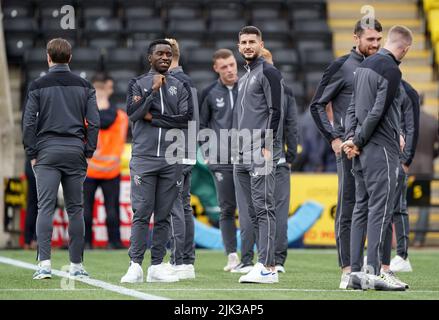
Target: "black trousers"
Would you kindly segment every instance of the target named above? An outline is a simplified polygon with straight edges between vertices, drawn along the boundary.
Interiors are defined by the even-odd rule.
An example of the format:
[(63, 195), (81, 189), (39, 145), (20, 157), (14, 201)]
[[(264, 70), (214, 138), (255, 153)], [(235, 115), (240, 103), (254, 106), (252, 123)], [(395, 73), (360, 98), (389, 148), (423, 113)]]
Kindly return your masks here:
[(93, 179), (87, 177), (84, 183), (84, 208), (85, 230), (85, 243), (92, 244), (93, 209), (96, 190), (100, 186), (103, 192), (104, 198), (104, 202), (106, 213), (106, 223), (108, 234), (109, 243), (120, 243), (121, 240), (120, 235), (120, 210), (119, 205), (120, 183), (120, 175), (115, 178), (106, 180), (107, 179)]

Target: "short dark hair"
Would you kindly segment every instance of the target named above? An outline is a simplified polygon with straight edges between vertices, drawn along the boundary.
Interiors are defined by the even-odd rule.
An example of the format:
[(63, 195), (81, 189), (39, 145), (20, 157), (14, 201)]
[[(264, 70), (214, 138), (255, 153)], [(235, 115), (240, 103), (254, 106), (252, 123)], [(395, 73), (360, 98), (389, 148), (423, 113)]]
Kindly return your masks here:
[(109, 77), (106, 73), (102, 72), (96, 72), (91, 79), (91, 82), (92, 84), (98, 82), (103, 82), (103, 83), (107, 81)]
[(47, 45), (47, 52), (49, 55), (53, 63), (59, 63), (64, 64), (69, 63), (72, 53), (72, 48), (70, 43), (66, 40), (62, 38), (57, 38), (50, 40)]
[(216, 60), (221, 59), (226, 59), (230, 57), (231, 56), (233, 56), (233, 52), (231, 50), (227, 49), (220, 49), (216, 51), (215, 51), (212, 58), (214, 65), (216, 61)]
[(262, 33), (257, 27), (253, 26), (246, 26), (242, 28), (239, 33), (239, 37), (243, 34), (253, 34), (257, 35), (261, 40), (262, 38)]
[(354, 34), (357, 35), (359, 37), (362, 35), (366, 28), (366, 26), (364, 26), (364, 23), (371, 25), (370, 20), (371, 19), (373, 20), (373, 29), (377, 31), (378, 32), (382, 32), (383, 29), (381, 23), (376, 19), (372, 18), (367, 18), (365, 21), (361, 20), (357, 21), (356, 25), (355, 23)]
[(149, 54), (147, 55), (151, 55), (155, 49), (156, 46), (161, 44), (165, 45), (169, 45), (171, 48), (172, 50), (172, 46), (170, 42), (164, 39), (158, 39), (153, 41), (149, 44), (147, 52)]

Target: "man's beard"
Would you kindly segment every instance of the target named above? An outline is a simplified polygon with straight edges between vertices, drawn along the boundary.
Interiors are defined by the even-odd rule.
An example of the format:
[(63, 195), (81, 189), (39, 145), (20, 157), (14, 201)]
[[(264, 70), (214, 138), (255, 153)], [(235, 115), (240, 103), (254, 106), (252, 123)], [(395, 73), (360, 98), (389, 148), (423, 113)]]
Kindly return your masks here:
[(246, 57), (244, 53), (241, 53), (241, 54), (245, 61), (246, 60), (247, 62), (251, 62), (257, 59), (258, 55), (256, 53), (251, 57), (250, 58)]

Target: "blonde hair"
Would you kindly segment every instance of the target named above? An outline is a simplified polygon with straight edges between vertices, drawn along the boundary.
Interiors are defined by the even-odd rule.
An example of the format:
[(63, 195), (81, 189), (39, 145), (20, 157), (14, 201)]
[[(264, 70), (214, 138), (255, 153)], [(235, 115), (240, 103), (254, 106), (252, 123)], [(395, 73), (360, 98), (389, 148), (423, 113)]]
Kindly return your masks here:
[(272, 52), (271, 54), (270, 50), (266, 49), (267, 48), (262, 48), (261, 52), (261, 56), (266, 60), (268, 61), (266, 62), (273, 62)]
[(387, 38), (389, 43), (394, 43), (398, 45), (400, 47), (406, 47), (411, 45), (413, 40), (413, 36), (412, 31), (408, 28), (404, 26), (400, 25), (395, 25), (389, 30)]
[(178, 43), (176, 39), (172, 38), (166, 38), (165, 40), (169, 42), (170, 43), (173, 57), (173, 59), (178, 61), (180, 56), (180, 52)]

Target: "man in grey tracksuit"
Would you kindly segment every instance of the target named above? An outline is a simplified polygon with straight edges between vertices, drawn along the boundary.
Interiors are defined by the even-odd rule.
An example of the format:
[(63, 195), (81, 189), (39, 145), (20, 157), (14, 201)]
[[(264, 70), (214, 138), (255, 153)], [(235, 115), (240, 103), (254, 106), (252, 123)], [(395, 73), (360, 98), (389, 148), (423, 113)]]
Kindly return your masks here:
[[(418, 138), (420, 105), (419, 96), (415, 89), (407, 82), (402, 79), (400, 89), (403, 97), (402, 102), (402, 112), (401, 131), (403, 135), (405, 143), (404, 149), (400, 156), (400, 165), (395, 195), (392, 220), (395, 227), (395, 231), (397, 243), (397, 255), (405, 260), (408, 258), (409, 224), (406, 195), (407, 195), (408, 170), (415, 154)], [(383, 266), (392, 268), (390, 259), (391, 255), (393, 229), (391, 223), (387, 229), (383, 252), (382, 262)]]
[[(356, 40), (356, 45), (350, 53), (338, 58), (328, 66), (323, 75), (310, 106), (310, 110), (317, 127), (321, 133), (331, 145), (336, 155), (338, 182), (338, 189), (337, 206), (335, 220), (335, 235), (339, 265), (343, 272), (339, 288), (345, 289), (348, 283), (348, 274), (350, 270), (350, 239), (352, 214), (355, 203), (355, 180), (351, 172), (352, 168), (352, 160), (347, 158), (340, 148), (341, 143), (344, 137), (346, 112), (351, 100), (355, 70), (366, 57), (377, 52), (379, 48), (382, 35), (382, 25), (376, 20), (373, 28), (363, 28), (359, 20), (354, 29), (354, 36)], [(326, 111), (326, 106), (331, 101), (334, 118), (333, 123), (330, 122)]]
[(396, 284), (385, 274), (381, 272), (382, 256), (385, 233), (391, 220), (393, 204), (399, 165), (400, 139), (400, 110), (402, 95), (400, 90), (401, 74), (398, 66), (411, 45), (412, 39), (411, 33), (407, 28), (396, 26), (389, 31), (388, 38), (384, 49), (362, 62), (355, 72), (352, 101), (347, 114), (346, 129), (348, 141), (344, 142), (343, 149), (349, 157), (355, 156), (353, 163), (356, 186), (356, 202), (352, 219), (351, 244), (351, 276), (354, 286), (360, 286), (364, 288), (367, 283), (361, 280), (366, 279), (361, 273), (363, 248), (366, 234), (368, 243), (367, 252), (367, 264), (366, 268), (368, 283), (368, 287), (378, 290), (406, 290), (401, 286)]
[(238, 201), (239, 215), (249, 215), (256, 223), (258, 228), (258, 262), (249, 273), (240, 278), (239, 282), (273, 283), (278, 281), (274, 260), (276, 225), (274, 190), (276, 165), (279, 160), (282, 149), (283, 123), (284, 114), (283, 109), (284, 97), (283, 80), (279, 71), (272, 65), (266, 62), (260, 55), (263, 45), (261, 32), (255, 27), (249, 26), (242, 29), (239, 35), (239, 50), (247, 62), (245, 75), (239, 80), (237, 101), (238, 113), (237, 125), (238, 129), (238, 152), (234, 172), (237, 198), (243, 197), (248, 204), (248, 210), (242, 210)]
[[(171, 63), (172, 53), (170, 43), (164, 40), (156, 40), (150, 44), (148, 51), (151, 67), (149, 72), (130, 81), (127, 96), (127, 113), (132, 123), (133, 142), (132, 147), (132, 157), (130, 163), (131, 187), (131, 202), (134, 216), (132, 224), (129, 254), (131, 261), (127, 274), (122, 278), (120, 282), (138, 282), (143, 281), (143, 272), (140, 266), (143, 260), (146, 247), (146, 238), (152, 213), (154, 213), (154, 225), (151, 250), (151, 265), (148, 270), (148, 282), (168, 282), (179, 281), (177, 277), (163, 265), (163, 259), (166, 253), (166, 245), (169, 240), (169, 216), (173, 204), (177, 196), (177, 186), (181, 178), (181, 166), (175, 163), (181, 161), (178, 155), (184, 154), (184, 143), (175, 143), (166, 136), (175, 131), (173, 124), (178, 123), (180, 128), (187, 126), (187, 122), (192, 119), (193, 113), (191, 94), (186, 85), (168, 72)], [(169, 150), (173, 146), (178, 156), (170, 160)], [(154, 125), (157, 119), (170, 125), (159, 127)]]
[(53, 225), (53, 215), (56, 208), (58, 187), (61, 181), (64, 193), (65, 206), (69, 219), (68, 231), (69, 235), (70, 274), (77, 276), (88, 276), (81, 264), (83, 260), (84, 234), (83, 199), (83, 183), (86, 177), (87, 161), (91, 158), (96, 147), (99, 128), (99, 115), (96, 102), (95, 90), (89, 82), (71, 73), (68, 64), (71, 58), (71, 46), (65, 39), (52, 39), (47, 46), (49, 69), (48, 74), (32, 82), (29, 88), (23, 115), (23, 142), (27, 157), (30, 159), (35, 173), (38, 193), (38, 213), (36, 227), (39, 268), (34, 275), (34, 279), (51, 278), (51, 244)]

